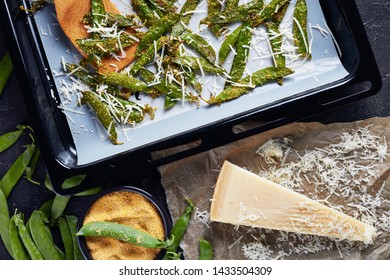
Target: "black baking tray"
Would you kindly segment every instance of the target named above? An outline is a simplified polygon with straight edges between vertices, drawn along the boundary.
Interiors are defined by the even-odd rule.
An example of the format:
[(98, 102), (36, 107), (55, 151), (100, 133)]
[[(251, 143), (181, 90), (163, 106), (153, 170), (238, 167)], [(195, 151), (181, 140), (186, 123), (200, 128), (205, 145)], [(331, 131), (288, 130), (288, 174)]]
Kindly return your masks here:
[[(54, 191), (62, 195), (74, 194), (97, 185), (106, 185), (122, 179), (138, 176), (147, 171), (171, 162), (223, 145), (270, 129), (291, 122), (302, 119), (377, 93), (381, 87), (381, 78), (355, 2), (351, 0), (319, 0), (327, 24), (343, 54), (340, 58), (342, 65), (348, 73), (347, 77), (329, 84), (307, 90), (288, 98), (279, 100), (246, 112), (234, 115), (188, 131), (170, 136), (155, 142), (86, 164), (78, 165), (76, 148), (65, 115), (58, 110), (54, 96), (59, 96), (53, 83), (53, 77), (33, 15), (20, 11), (20, 5), (28, 6), (28, 3), (11, 0), (1, 0), (0, 18), (9, 49), (32, 122), (37, 140), (41, 150)], [(63, 182), (75, 176), (83, 176), (84, 180), (79, 185), (69, 188), (63, 188)], [(160, 156), (161, 151), (173, 151)]]

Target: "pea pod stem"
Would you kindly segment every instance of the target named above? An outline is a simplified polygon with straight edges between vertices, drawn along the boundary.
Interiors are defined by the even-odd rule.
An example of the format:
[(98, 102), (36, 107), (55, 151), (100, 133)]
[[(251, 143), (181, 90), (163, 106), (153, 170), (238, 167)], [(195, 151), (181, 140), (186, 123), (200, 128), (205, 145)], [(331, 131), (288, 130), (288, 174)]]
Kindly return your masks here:
[(157, 238), (149, 234), (134, 228), (121, 224), (110, 222), (93, 222), (86, 224), (77, 232), (76, 236), (97, 236), (110, 237), (127, 242), (129, 243), (147, 248), (165, 248), (169, 246), (172, 242), (172, 240), (168, 240), (164, 241)]
[(254, 87), (263, 85), (263, 84), (279, 79), (291, 74), (295, 71), (285, 67), (281, 68), (272, 67), (268, 67), (255, 72), (250, 76), (248, 76), (238, 81), (239, 86), (229, 86), (219, 94), (217, 96), (213, 96), (206, 102), (211, 105), (220, 105), (221, 103), (235, 99), (251, 91)]

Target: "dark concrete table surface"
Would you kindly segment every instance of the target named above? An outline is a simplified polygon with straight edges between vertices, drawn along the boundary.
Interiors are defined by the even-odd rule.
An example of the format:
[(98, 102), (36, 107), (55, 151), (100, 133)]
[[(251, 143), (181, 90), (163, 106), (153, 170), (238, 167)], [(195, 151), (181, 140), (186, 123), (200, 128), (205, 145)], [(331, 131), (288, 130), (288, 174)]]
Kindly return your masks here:
[[(356, 0), (362, 19), (378, 65), (383, 83), (382, 88), (378, 94), (346, 105), (307, 119), (307, 121), (318, 121), (324, 123), (355, 121), (377, 116), (380, 117), (390, 116), (390, 1), (382, 0), (370, 1)], [(15, 129), (18, 124), (29, 124), (29, 118), (23, 98), (20, 90), (18, 77), (13, 72), (0, 98), (0, 135)], [(33, 209), (37, 209), (43, 202), (53, 197), (53, 193), (47, 190), (43, 185), (35, 185), (22, 178), (18, 183), (9, 197), (9, 202), (13, 208), (17, 208), (28, 217)], [(28, 143), (27, 139), (21, 139), (20, 142), (4, 152), (0, 156), (0, 176), (3, 176), (16, 158), (24, 149), (22, 145)], [(68, 205), (67, 212), (76, 215), (81, 212), (82, 198), (81, 199), (73, 201)], [(44, 182), (45, 174), (46, 174), (44, 163), (40, 160), (35, 178), (40, 182)], [(7, 52), (7, 44), (0, 27), (0, 58)], [(10, 259), (1, 241), (0, 244), (0, 259)], [(158, 178), (158, 174), (154, 179)]]

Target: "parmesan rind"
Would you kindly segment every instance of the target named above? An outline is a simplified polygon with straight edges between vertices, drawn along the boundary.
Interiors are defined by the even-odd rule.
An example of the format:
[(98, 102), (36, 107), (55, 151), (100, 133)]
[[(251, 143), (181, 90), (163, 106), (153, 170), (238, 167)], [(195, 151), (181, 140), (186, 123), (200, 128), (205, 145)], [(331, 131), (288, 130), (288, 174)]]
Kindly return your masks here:
[(231, 224), (265, 228), (269, 229), (308, 234), (323, 236), (344, 240), (361, 241), (367, 244), (372, 244), (377, 234), (376, 229), (372, 226), (322, 204), (307, 197), (261, 177), (229, 162), (225, 161), (217, 181), (211, 205), (210, 216), (210, 221), (227, 223)]

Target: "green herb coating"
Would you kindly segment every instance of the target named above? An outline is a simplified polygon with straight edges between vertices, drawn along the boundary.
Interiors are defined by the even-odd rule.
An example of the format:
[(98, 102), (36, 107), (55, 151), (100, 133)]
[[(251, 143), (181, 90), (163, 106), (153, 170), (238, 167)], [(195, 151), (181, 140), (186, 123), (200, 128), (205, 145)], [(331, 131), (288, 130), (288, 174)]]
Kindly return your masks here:
[(215, 51), (211, 45), (201, 36), (197, 34), (191, 32), (187, 30), (182, 33), (180, 37), (182, 39), (196, 51), (203, 57), (209, 61), (211, 63), (215, 63), (216, 59), (216, 55)]
[(172, 62), (182, 66), (186, 66), (189, 67), (195, 71), (199, 71), (200, 69), (199, 63), (200, 64), (205, 73), (210, 73), (221, 74), (225, 73), (225, 69), (216, 65), (212, 64), (208, 61), (205, 59), (201, 57), (196, 57), (187, 56), (183, 57), (178, 57), (172, 58)]
[(294, 38), (294, 42), (298, 49), (298, 54), (302, 57), (311, 58), (309, 51), (309, 45), (307, 27), (307, 6), (305, 0), (297, 0), (294, 12), (294, 24), (293, 28)]

